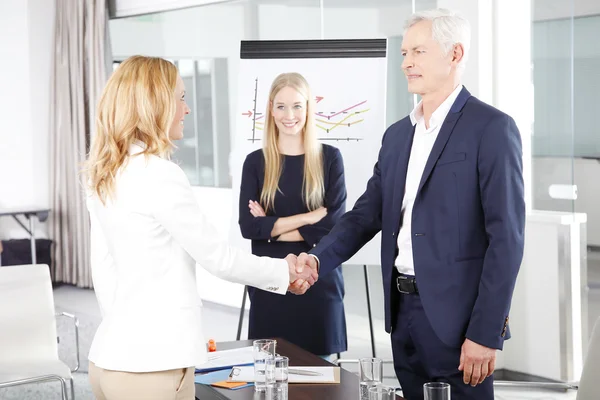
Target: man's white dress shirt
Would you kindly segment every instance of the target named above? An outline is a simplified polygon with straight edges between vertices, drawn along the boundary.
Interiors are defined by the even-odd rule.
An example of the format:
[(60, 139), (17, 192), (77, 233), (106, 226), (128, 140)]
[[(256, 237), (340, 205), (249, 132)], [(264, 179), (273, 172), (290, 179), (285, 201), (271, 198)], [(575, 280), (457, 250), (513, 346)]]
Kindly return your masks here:
[(426, 127), (424, 118), (422, 101), (418, 103), (410, 114), (411, 125), (416, 126), (409, 160), (402, 206), (402, 213), (401, 224), (397, 240), (398, 254), (395, 263), (398, 273), (415, 276), (412, 247), (412, 212), (418, 189), (426, 164), (441, 127), (452, 106), (462, 89), (462, 85), (459, 85), (433, 113), (429, 122), (429, 128)]

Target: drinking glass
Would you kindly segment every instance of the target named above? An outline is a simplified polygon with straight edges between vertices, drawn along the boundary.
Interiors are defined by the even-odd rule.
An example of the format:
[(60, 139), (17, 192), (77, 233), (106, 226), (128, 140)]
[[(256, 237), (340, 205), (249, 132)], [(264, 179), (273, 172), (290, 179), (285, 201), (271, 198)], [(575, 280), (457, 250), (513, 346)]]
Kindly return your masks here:
[(288, 400), (288, 373), (289, 361), (288, 357), (278, 355), (273, 358), (266, 359), (265, 365), (266, 399), (269, 400)]
[(379, 358), (361, 358), (359, 361), (359, 400), (369, 400), (369, 395), (368, 391), (370, 387), (376, 386), (382, 384), (383, 368), (383, 360)]
[(395, 388), (390, 386), (378, 385), (377, 386), (373, 386), (368, 389), (369, 400), (395, 400)]
[(429, 383), (425, 383), (423, 387), (424, 393), (424, 400), (451, 400), (451, 391), (449, 383), (437, 382), (431, 382)]
[(274, 358), (276, 354), (276, 340), (270, 339), (263, 339), (259, 340), (255, 340), (253, 343), (254, 369), (255, 385), (255, 391), (259, 392), (263, 392), (266, 390), (265, 375), (265, 363), (267, 359)]

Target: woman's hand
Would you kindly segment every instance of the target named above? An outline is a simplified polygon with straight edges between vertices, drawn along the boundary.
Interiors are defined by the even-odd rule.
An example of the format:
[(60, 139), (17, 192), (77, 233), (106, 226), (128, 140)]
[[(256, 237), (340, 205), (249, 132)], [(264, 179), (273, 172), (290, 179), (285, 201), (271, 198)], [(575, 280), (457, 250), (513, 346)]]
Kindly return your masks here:
[(317, 209), (308, 213), (304, 214), (305, 218), (306, 224), (310, 225), (314, 224), (318, 222), (327, 215), (327, 209), (323, 207), (321, 207)]
[(255, 217), (263, 217), (267, 215), (261, 205), (258, 202), (251, 200), (249, 202), (249, 209), (251, 214)]

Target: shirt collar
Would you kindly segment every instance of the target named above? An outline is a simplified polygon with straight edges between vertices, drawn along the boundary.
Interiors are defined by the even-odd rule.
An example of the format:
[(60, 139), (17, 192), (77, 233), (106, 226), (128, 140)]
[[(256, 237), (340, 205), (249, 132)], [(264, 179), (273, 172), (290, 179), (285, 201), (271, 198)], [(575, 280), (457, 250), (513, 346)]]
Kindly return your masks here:
[(143, 152), (147, 148), (146, 144), (138, 140), (134, 140), (131, 144), (128, 151), (130, 155), (135, 155)]
[[(430, 127), (439, 125), (446, 117), (452, 106), (456, 100), (458, 96), (462, 90), (463, 86), (459, 84), (453, 91), (435, 111), (434, 111), (430, 120)], [(417, 124), (423, 117), (423, 110), (422, 99), (413, 109), (410, 114), (410, 119), (413, 126)]]

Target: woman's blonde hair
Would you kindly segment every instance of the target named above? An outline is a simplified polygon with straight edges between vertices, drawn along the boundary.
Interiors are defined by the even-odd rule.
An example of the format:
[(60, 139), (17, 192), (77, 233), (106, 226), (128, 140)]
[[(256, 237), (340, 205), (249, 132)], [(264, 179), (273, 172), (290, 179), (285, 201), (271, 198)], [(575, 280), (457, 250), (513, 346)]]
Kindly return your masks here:
[(279, 151), (278, 144), (279, 133), (272, 114), (272, 110), (274, 99), (281, 89), (288, 87), (295, 89), (307, 100), (306, 113), (306, 122), (302, 132), (305, 155), (303, 185), (303, 197), (308, 209), (312, 211), (322, 206), (324, 198), (324, 176), (322, 152), (322, 147), (316, 136), (314, 116), (314, 103), (308, 82), (300, 73), (281, 73), (273, 82), (270, 89), (265, 118), (264, 138), (263, 143), (263, 152), (265, 163), (264, 183), (260, 198), (261, 205), (267, 211), (274, 208), (275, 195), (279, 188), (279, 180), (281, 176), (283, 165), (283, 157)]
[(114, 194), (115, 178), (119, 169), (126, 163), (129, 149), (133, 143), (140, 142), (145, 148), (142, 153), (146, 155), (156, 155), (160, 157), (169, 157), (173, 147), (169, 137), (169, 131), (176, 113), (176, 101), (175, 94), (178, 72), (174, 64), (161, 58), (140, 56), (133, 56), (122, 62), (110, 77), (103, 91), (97, 107), (95, 135), (85, 170), (88, 186), (104, 202)]

